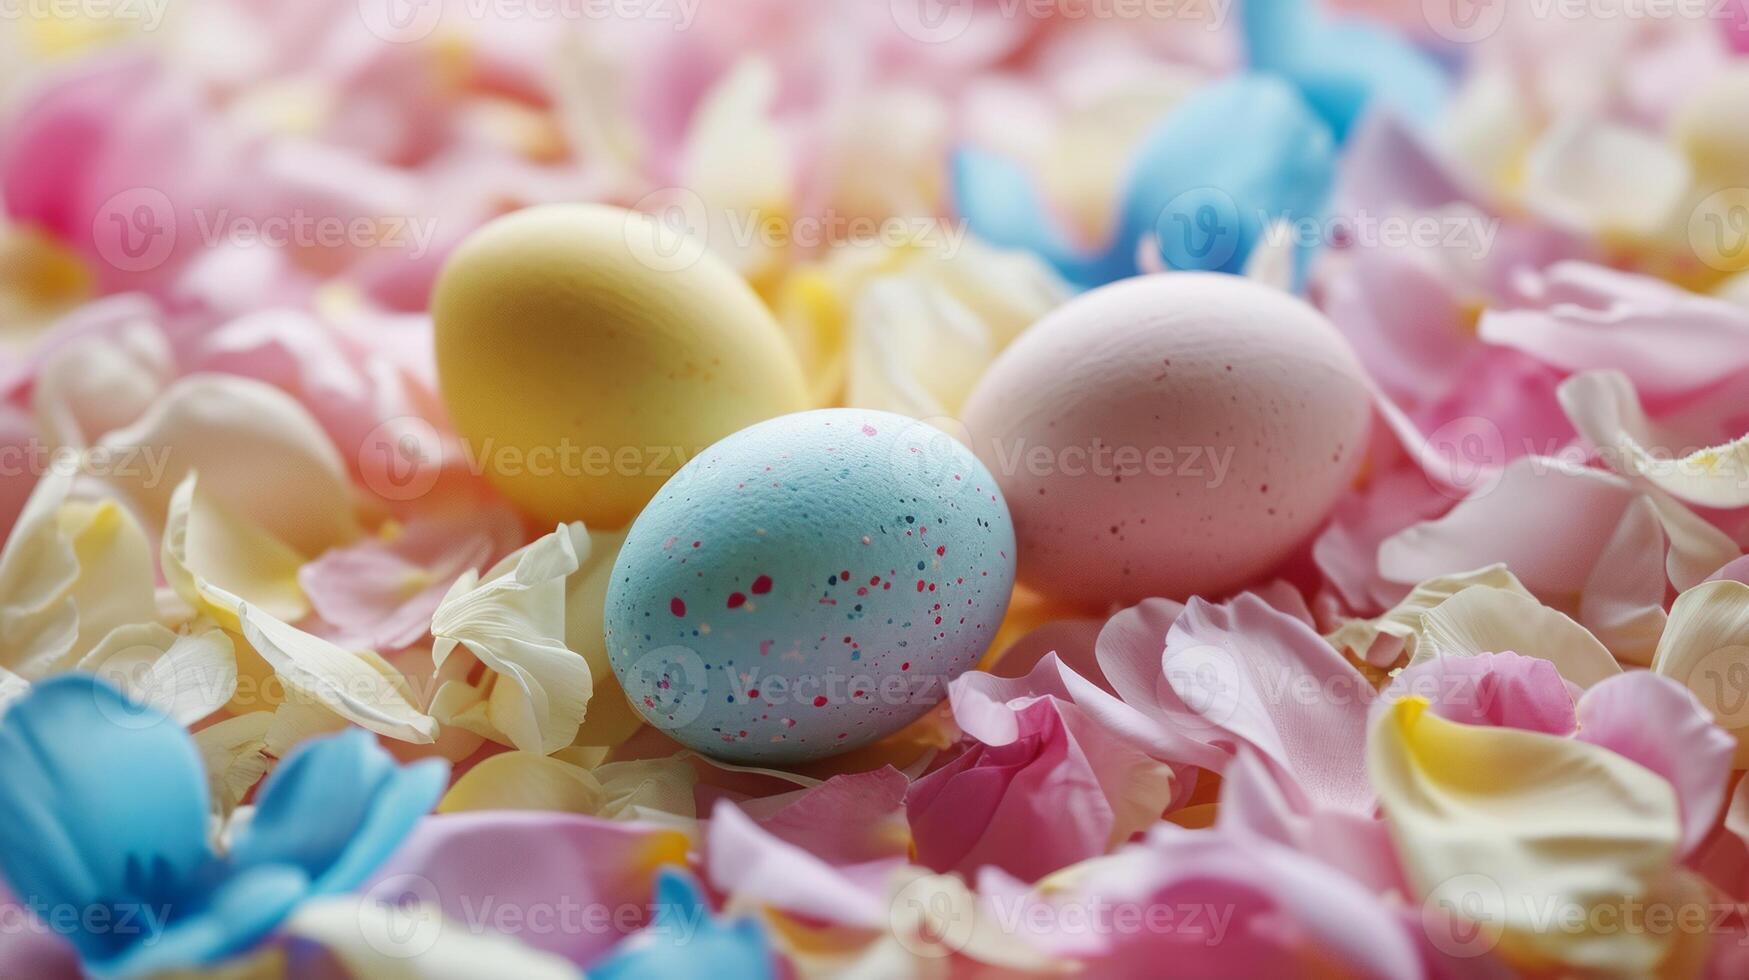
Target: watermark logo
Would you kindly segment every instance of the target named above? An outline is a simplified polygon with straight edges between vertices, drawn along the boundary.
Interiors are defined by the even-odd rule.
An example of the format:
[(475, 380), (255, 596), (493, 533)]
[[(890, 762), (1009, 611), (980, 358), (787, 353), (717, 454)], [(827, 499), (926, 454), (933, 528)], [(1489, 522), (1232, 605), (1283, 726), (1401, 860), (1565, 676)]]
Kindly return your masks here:
[(1239, 249), (1242, 232), (1242, 225), (1238, 205), (1230, 194), (1216, 187), (1199, 187), (1182, 192), (1170, 200), (1156, 218), (1154, 230), (1163, 260), (1168, 267), (1176, 269), (1215, 269), (1227, 266)]
[(137, 187), (118, 192), (103, 203), (93, 220), (93, 239), (100, 257), (115, 269), (128, 273), (144, 273), (161, 267), (175, 251), (178, 235), (176, 209), (167, 194), (155, 188)]
[(935, 416), (931, 418), (911, 421), (895, 434), (880, 433), (874, 425), (864, 427), (861, 437), (889, 439), (887, 454), (895, 480), (903, 485), (926, 486), (950, 497), (966, 490), (972, 483), (981, 481), (975, 458), (969, 449), (971, 434), (961, 420), (945, 416)]
[(670, 731), (684, 728), (698, 719), (710, 698), (710, 674), (700, 655), (692, 649), (677, 644), (653, 649), (643, 654), (622, 677), (627, 694), (645, 717), (656, 727)]
[(1697, 257), (1708, 266), (1718, 271), (1733, 272), (1749, 270), (1749, 188), (1738, 187), (1721, 190), (1708, 196), (1692, 212), (1687, 228), (1690, 246)]
[(1423, 0), (1423, 15), (1428, 26), (1439, 37), (1455, 43), (1474, 43), (1492, 36), (1505, 24), (1507, 0)]
[(1463, 416), (1444, 423), (1426, 437), (1426, 447), (1443, 463), (1445, 479), (1439, 482), (1437, 489), (1450, 498), (1461, 500), (1490, 493), (1502, 479), (1507, 457), (1504, 433), (1489, 419), (1479, 416)]
[(1474, 958), (1491, 952), (1499, 943), (1505, 928), (1507, 899), (1499, 883), (1489, 876), (1471, 873), (1454, 876), (1441, 882), (1430, 891), (1421, 908), (1422, 925), (1430, 942), (1443, 953), (1454, 958)]
[(893, 936), (902, 948), (920, 959), (941, 959), (963, 951), (973, 939), (977, 925), (976, 900), (959, 880), (946, 876), (923, 875), (913, 879), (896, 892), (890, 906), (890, 923)]
[(438, 889), (430, 879), (415, 874), (401, 874), (385, 878), (374, 885), (362, 896), (358, 918), (360, 933), (366, 944), (383, 956), (395, 959), (405, 959), (420, 956), (433, 948), (441, 937), (444, 925)]
[(1731, 645), (1714, 650), (1696, 663), (1689, 675), (1687, 683), (1713, 715), (1716, 722), (1723, 727), (1733, 730), (1749, 726), (1749, 646)]
[(1245, 685), (1239, 665), (1231, 653), (1217, 645), (1199, 644), (1170, 654), (1163, 662), (1164, 680), (1192, 715), (1184, 720), (1185, 725), (1212, 728), (1224, 728), (1237, 713)]
[(976, 0), (889, 0), (893, 20), (901, 32), (916, 41), (933, 44), (944, 44), (962, 37), (970, 27), (975, 14)]
[(653, 191), (638, 200), (624, 222), (625, 243), (636, 261), (650, 269), (660, 272), (678, 272), (696, 265), (707, 253), (710, 233), (710, 215), (704, 200), (695, 192), (685, 187), (669, 187)]
[(443, 458), (442, 437), (431, 423), (421, 418), (408, 416), (389, 419), (374, 427), (362, 440), (357, 455), (358, 468), (367, 487), (385, 500), (403, 502), (422, 497), (431, 491), (439, 480)]
[(389, 43), (408, 44), (424, 40), (435, 32), (443, 16), (445, 0), (358, 0), (360, 17), (367, 30), (376, 37)]

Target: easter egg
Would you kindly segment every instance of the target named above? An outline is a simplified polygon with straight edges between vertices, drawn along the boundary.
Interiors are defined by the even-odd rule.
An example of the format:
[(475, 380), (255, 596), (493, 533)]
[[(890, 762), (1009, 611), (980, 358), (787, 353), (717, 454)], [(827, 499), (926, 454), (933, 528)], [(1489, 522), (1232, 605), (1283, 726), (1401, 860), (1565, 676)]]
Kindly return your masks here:
[(1372, 407), (1361, 366), (1342, 336), (1314, 308), (1279, 290), (1241, 277), (1200, 273), (1169, 273), (1125, 280), (1082, 295), (1039, 320), (997, 359), (969, 398), (964, 414), (972, 443), (998, 480), (1016, 525), (1020, 581), (1053, 597), (1094, 607), (1161, 597), (1215, 596), (1270, 572), (1322, 524), (1357, 470), (1368, 436)]
[(555, 205), (526, 209), (496, 220), (465, 241), (450, 258), (437, 283), (432, 304), (440, 388), (469, 460), (516, 505), (544, 524), (580, 519), (599, 529), (624, 526), (684, 461), (727, 434), (761, 420), (805, 408), (808, 404), (798, 361), (763, 302), (730, 267), (644, 214), (599, 205)]
[(648, 721), (697, 751), (739, 762), (794, 763), (850, 750), (902, 728), (944, 697), (948, 682), (978, 662), (1005, 615), (1014, 576), (1014, 530), (997, 483), (969, 450), (933, 426), (897, 415), (869, 410), (825, 409), (784, 416), (739, 431), (692, 460), (659, 492), (633, 524), (616, 562), (606, 598), (606, 636), (611, 664), (632, 704)]

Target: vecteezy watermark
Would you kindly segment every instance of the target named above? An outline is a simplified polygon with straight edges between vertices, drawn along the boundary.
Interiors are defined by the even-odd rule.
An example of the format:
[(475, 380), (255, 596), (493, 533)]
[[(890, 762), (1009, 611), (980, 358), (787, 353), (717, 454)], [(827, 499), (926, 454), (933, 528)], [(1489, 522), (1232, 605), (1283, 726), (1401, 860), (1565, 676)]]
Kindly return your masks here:
[(1725, 272), (1749, 271), (1749, 188), (1737, 187), (1717, 191), (1701, 201), (1690, 215), (1687, 231), (1690, 245), (1696, 257), (1711, 268)]
[(1513, 16), (1538, 21), (1672, 21), (1685, 20), (1701, 22), (1726, 18), (1733, 0), (1423, 0), (1422, 8), (1424, 20), (1433, 32), (1446, 40), (1457, 43), (1479, 42), (1495, 35), (1505, 23), (1510, 4)]
[(1002, 476), (1028, 475), (1034, 477), (1060, 476), (1117, 479), (1139, 477), (1168, 477), (1202, 481), (1206, 487), (1217, 488), (1225, 484), (1236, 451), (1233, 446), (1163, 446), (1112, 445), (1096, 439), (1085, 445), (1051, 445), (1030, 444), (1022, 437), (992, 442), (993, 468)]
[(1635, 896), (1599, 896), (1595, 902), (1577, 902), (1557, 894), (1530, 894), (1513, 891), (1489, 875), (1468, 872), (1443, 880), (1431, 888), (1421, 907), (1422, 927), (1434, 947), (1453, 958), (1475, 958), (1492, 952), (1510, 931), (1528, 936), (1604, 936), (1630, 934), (1663, 937), (1710, 935), (1716, 938), (1735, 933), (1737, 945), (1749, 944), (1749, 936), (1732, 924), (1749, 915), (1749, 904), (1731, 901), (1674, 902)]
[(1205, 186), (1187, 189), (1174, 196), (1157, 212), (1152, 231), (1163, 261), (1168, 268), (1220, 268), (1226, 266), (1247, 242), (1278, 248), (1448, 251), (1479, 260), (1491, 254), (1501, 227), (1500, 220), (1466, 208), (1416, 213), (1375, 213), (1362, 209), (1351, 213), (1322, 216), (1281, 214), (1259, 209), (1243, 209), (1230, 193), (1219, 187)]
[(130, 941), (149, 946), (157, 942), (162, 935), (172, 911), (170, 905), (133, 902), (95, 902), (88, 904), (53, 902), (34, 896), (22, 896), (10, 901), (0, 901), (0, 935), (53, 935), (65, 938), (81, 935), (99, 935), (115, 937), (130, 937)]
[(159, 188), (138, 187), (119, 192), (104, 202), (93, 218), (92, 234), (100, 257), (118, 271), (141, 274), (161, 267), (174, 255), (183, 236), (191, 235), (204, 248), (230, 247), (311, 250), (365, 250), (401, 252), (415, 262), (429, 253), (438, 231), (437, 218), (395, 214), (367, 215), (326, 214), (297, 208), (283, 213), (240, 213), (227, 208), (181, 207)]
[[(835, 669), (786, 672), (756, 664), (744, 669), (710, 669), (697, 651), (682, 645), (666, 645), (643, 652), (621, 675), (622, 685), (635, 706), (656, 727), (671, 731), (686, 728), (699, 718), (708, 703), (756, 705), (763, 711), (816, 710), (831, 705), (873, 705), (926, 708), (942, 701), (954, 676), (911, 669), (908, 661), (897, 671)], [(777, 652), (779, 658), (801, 654)]]
[(532, 445), (506, 444), (489, 437), (481, 440), (447, 439), (429, 422), (419, 417), (407, 416), (386, 420), (372, 429), (360, 442), (356, 458), (365, 485), (384, 499), (403, 502), (424, 496), (436, 486), (445, 465), (461, 466), (473, 476), (597, 478), (611, 477), (644, 477), (671, 478), (705, 447), (681, 445), (607, 445), (563, 438), (554, 442)]
[(1195, 901), (1161, 901), (1113, 899), (1095, 895), (1068, 895), (1047, 900), (1028, 895), (981, 897), (973, 894), (957, 877), (945, 875), (918, 875), (896, 890), (889, 904), (889, 928), (896, 941), (909, 952), (922, 959), (937, 959), (964, 951), (981, 937), (995, 943), (1027, 937), (1115, 938), (1145, 936), (1171, 937), (1176, 944), (1215, 947), (1226, 941), (1239, 908), (1231, 903)]
[(1437, 212), (1413, 214), (1374, 214), (1362, 209), (1353, 213), (1320, 218), (1300, 217), (1266, 224), (1265, 241), (1272, 245), (1380, 250), (1441, 250), (1464, 254), (1478, 261), (1491, 253), (1500, 229), (1500, 220), (1473, 212)]
[(1718, 724), (1732, 730), (1749, 727), (1749, 645), (1727, 645), (1709, 653), (1694, 664), (1685, 683), (1709, 710)]
[(129, 482), (150, 489), (161, 486), (170, 460), (171, 448), (167, 446), (149, 446), (101, 444), (83, 449), (69, 446), (51, 445), (33, 437), (22, 444), (0, 446), (0, 478), (38, 477), (51, 471), (76, 471), (86, 475)]
[(0, 21), (56, 21), (129, 23), (142, 32), (155, 32), (162, 24), (170, 0), (0, 0)]
[(916, 41), (934, 44), (947, 44), (965, 35), (976, 17), (983, 16), (1011, 20), (1042, 20), (1148, 22), (1178, 21), (1199, 24), (1211, 32), (1223, 29), (1236, 0), (889, 0), (892, 19), (902, 33)]
[(390, 43), (414, 43), (428, 38), (446, 21), (530, 21), (542, 23), (641, 22), (665, 25), (676, 32), (691, 29), (703, 0), (358, 0), (360, 17), (370, 34)]
[(477, 936), (511, 936), (533, 941), (561, 938), (656, 936), (673, 945), (684, 946), (697, 936), (710, 914), (704, 906), (686, 907), (671, 904), (624, 902), (608, 903), (568, 894), (554, 895), (540, 901), (507, 900), (493, 894), (460, 891), (447, 895), (430, 878), (412, 873), (389, 876), (371, 886), (361, 897), (357, 918), (363, 940), (381, 955), (397, 959), (413, 958), (430, 951), (447, 931)]
[(710, 250), (725, 254), (748, 251), (789, 251), (816, 253), (834, 246), (881, 246), (894, 249), (911, 247), (927, 249), (951, 258), (959, 252), (970, 232), (965, 221), (926, 216), (874, 216), (842, 213), (829, 209), (819, 213), (793, 216), (762, 209), (713, 207), (688, 187), (669, 187), (652, 191), (635, 202), (626, 223), (625, 241), (635, 260), (656, 271), (676, 272), (693, 266)]

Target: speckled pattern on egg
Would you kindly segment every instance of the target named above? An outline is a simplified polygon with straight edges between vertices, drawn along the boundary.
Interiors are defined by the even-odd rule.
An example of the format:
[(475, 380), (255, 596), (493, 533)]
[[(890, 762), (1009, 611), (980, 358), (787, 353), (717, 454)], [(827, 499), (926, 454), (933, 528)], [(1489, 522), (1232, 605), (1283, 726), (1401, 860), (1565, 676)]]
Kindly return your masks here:
[(1052, 598), (1099, 609), (1152, 597), (1217, 597), (1275, 570), (1324, 522), (1363, 458), (1374, 405), (1360, 363), (1340, 333), (1315, 308), (1279, 290), (1238, 276), (1176, 272), (1129, 279), (1083, 294), (1035, 323), (995, 361), (968, 400), (963, 415), (980, 455), (996, 474), (1011, 507), (1021, 554), (1019, 579)]
[(1016, 544), (1008, 511), (994, 478), (968, 449), (937, 428), (895, 414), (857, 409), (827, 409), (784, 416), (747, 428), (717, 443), (682, 468), (637, 518), (617, 559), (606, 603), (607, 642), (612, 666), (636, 709), (679, 741), (712, 756), (743, 762), (794, 763), (856, 748), (905, 726), (943, 698), (949, 681), (977, 663), (1006, 612), (1013, 581)]

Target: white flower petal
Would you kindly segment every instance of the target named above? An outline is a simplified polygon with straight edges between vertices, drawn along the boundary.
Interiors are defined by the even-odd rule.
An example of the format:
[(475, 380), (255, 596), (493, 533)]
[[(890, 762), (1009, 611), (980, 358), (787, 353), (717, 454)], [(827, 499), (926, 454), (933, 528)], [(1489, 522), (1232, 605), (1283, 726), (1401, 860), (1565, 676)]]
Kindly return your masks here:
[(283, 680), (289, 691), (301, 693), (363, 728), (398, 740), (421, 744), (434, 742), (438, 733), (438, 722), (415, 707), (371, 659), (338, 646), (289, 625), (233, 595), (229, 599), (237, 608), (242, 634)]
[(1730, 443), (1714, 446), (1700, 446), (1648, 418), (1628, 376), (1618, 371), (1591, 371), (1570, 378), (1559, 387), (1559, 398), (1575, 428), (1603, 454), (1608, 464), (1627, 475), (1641, 477), (1688, 504), (1725, 509), (1749, 506), (1749, 433)]
[[(565, 646), (566, 580), (589, 554), (589, 536), (581, 523), (573, 523), (541, 538), (505, 559), (477, 584), (472, 575), (461, 578), (440, 605), (432, 621), (433, 663), (444, 680), (432, 709), (452, 724), (464, 724), (525, 751), (549, 754), (573, 743), (582, 724), (593, 687), (592, 671), (583, 656)], [(493, 672), (481, 717), (476, 710), (472, 721), (463, 720), (463, 712), (479, 708), (479, 691), (470, 692), (464, 682), (467, 671), (444, 667), (459, 644)]]

